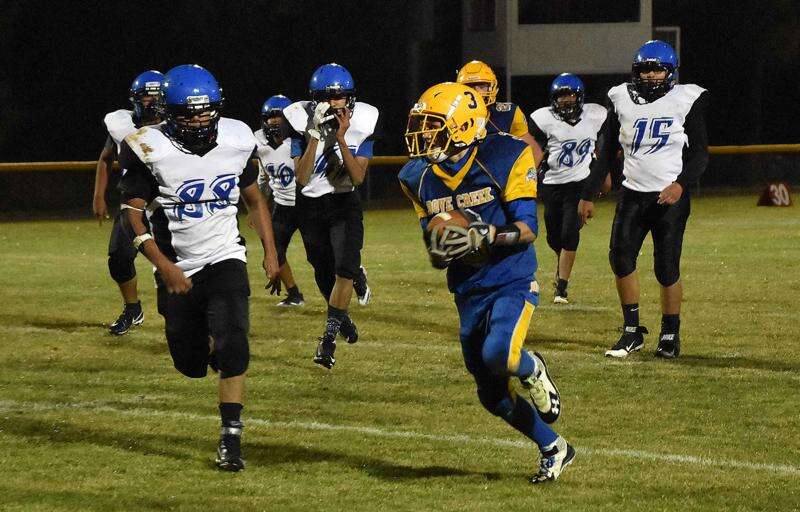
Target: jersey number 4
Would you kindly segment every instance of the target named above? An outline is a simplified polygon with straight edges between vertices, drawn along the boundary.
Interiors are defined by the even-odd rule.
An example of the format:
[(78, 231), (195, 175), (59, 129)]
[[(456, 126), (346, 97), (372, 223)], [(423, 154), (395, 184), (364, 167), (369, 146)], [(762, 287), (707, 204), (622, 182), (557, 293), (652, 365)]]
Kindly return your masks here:
[[(669, 117), (651, 118), (640, 118), (635, 121), (634, 126), (634, 136), (630, 153), (631, 156), (637, 153), (644, 142), (652, 147), (642, 154), (649, 154), (654, 153), (662, 149), (667, 143), (671, 134), (666, 130), (674, 123), (674, 119)], [(649, 141), (645, 142), (645, 136), (647, 133)]]

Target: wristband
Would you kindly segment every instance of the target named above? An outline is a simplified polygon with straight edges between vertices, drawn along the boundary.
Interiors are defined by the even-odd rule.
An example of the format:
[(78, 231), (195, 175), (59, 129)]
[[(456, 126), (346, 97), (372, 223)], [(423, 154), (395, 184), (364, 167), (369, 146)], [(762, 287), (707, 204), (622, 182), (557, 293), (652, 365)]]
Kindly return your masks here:
[(514, 224), (508, 225), (496, 228), (493, 245), (506, 246), (515, 245), (519, 243), (520, 234), (520, 228)]
[(133, 244), (136, 249), (140, 249), (139, 248), (145, 241), (154, 239), (150, 233), (145, 233), (143, 234), (138, 236), (133, 239)]
[(320, 130), (312, 128), (307, 130), (308, 135), (312, 138), (317, 140), (317, 141), (321, 140)]

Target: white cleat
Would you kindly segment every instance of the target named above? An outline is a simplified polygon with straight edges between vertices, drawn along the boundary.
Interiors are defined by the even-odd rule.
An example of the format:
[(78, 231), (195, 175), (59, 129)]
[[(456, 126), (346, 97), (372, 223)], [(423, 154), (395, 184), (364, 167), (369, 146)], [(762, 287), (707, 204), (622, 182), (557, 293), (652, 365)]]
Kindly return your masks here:
[(546, 454), (542, 454), (538, 472), (530, 478), (530, 483), (537, 484), (557, 480), (560, 475), (567, 466), (572, 463), (575, 456), (575, 451), (573, 447), (566, 442), (563, 438), (559, 436), (553, 449)]
[(520, 379), (522, 386), (529, 391), (531, 399), (542, 420), (549, 424), (554, 423), (560, 415), (561, 409), (560, 394), (554, 382), (548, 373), (546, 364), (541, 354), (528, 351), (529, 355), (533, 358), (536, 363), (536, 369), (532, 375), (525, 379)]

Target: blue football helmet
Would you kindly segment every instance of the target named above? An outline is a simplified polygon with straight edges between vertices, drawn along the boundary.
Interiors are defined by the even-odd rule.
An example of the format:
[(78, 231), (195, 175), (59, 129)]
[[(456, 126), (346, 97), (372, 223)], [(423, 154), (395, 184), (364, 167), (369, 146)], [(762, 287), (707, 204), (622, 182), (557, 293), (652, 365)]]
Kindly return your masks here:
[[(581, 115), (584, 103), (585, 93), (585, 88), (583, 82), (578, 76), (567, 73), (562, 73), (555, 78), (551, 84), (549, 93), (551, 106), (554, 114), (558, 117), (567, 122), (577, 120)], [(563, 103), (558, 102), (559, 97), (574, 94), (576, 98), (575, 102)]]
[[(289, 128), (288, 123), (283, 116), (283, 110), (293, 102), (290, 99), (283, 95), (278, 94), (271, 97), (265, 101), (261, 109), (262, 122), (261, 120), (263, 132), (269, 141), (274, 144), (279, 140), (285, 139), (289, 134)], [(279, 117), (279, 122), (271, 124), (267, 121), (275, 117)]]
[(331, 63), (320, 66), (312, 75), (309, 85), (309, 90), (313, 103), (312, 107), (315, 107), (317, 103), (328, 100), (333, 97), (344, 96), (348, 99), (346, 105), (351, 111), (354, 107), (356, 99), (355, 94), (355, 83), (353, 78), (349, 71), (341, 65), (335, 63)]
[[(225, 102), (222, 91), (213, 75), (200, 65), (187, 65), (176, 66), (167, 72), (162, 86), (167, 135), (174, 139), (189, 150), (200, 149), (212, 144), (216, 141), (220, 112)], [(191, 126), (189, 121), (193, 116), (208, 114), (209, 120), (197, 126)]]
[[(133, 116), (137, 124), (144, 123), (150, 123), (158, 119), (161, 113), (161, 87), (165, 76), (161, 72), (154, 70), (150, 70), (142, 73), (135, 78), (129, 89), (129, 99), (133, 107)], [(153, 96), (156, 98), (145, 103), (143, 99), (146, 96)]]
[[(678, 64), (678, 58), (673, 48), (668, 44), (659, 40), (651, 40), (642, 45), (636, 53), (632, 67), (632, 80), (633, 92), (647, 102), (652, 102), (668, 93), (677, 82)], [(664, 80), (642, 79), (641, 74), (649, 71), (666, 71), (667, 75)]]

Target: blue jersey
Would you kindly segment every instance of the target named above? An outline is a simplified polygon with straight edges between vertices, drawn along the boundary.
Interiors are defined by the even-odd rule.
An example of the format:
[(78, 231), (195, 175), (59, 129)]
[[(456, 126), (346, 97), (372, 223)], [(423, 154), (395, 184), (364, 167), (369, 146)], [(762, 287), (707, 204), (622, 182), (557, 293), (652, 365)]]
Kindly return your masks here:
[(500, 132), (508, 133), (517, 137), (520, 137), (529, 132), (527, 120), (521, 109), (516, 104), (505, 102), (496, 102), (488, 107), (489, 116), (489, 120), (487, 124), (487, 134), (492, 134)]
[[(453, 173), (422, 158), (413, 159), (404, 166), (399, 175), (401, 187), (412, 202), (425, 230), (430, 219), (438, 213), (459, 209), (469, 209), (479, 215), (483, 221), (500, 227), (521, 220), (528, 224), (533, 232), (537, 233), (536, 208), (536, 169), (531, 149), (526, 143), (514, 137), (502, 133), (487, 137), (482, 143), (471, 149), (459, 171)], [(461, 294), (490, 290), (518, 280), (534, 281), (537, 264), (536, 256), (532, 244), (521, 244), (513, 246), (494, 247), (488, 263), (478, 269), (455, 259), (448, 267), (448, 286), (451, 292)]]

